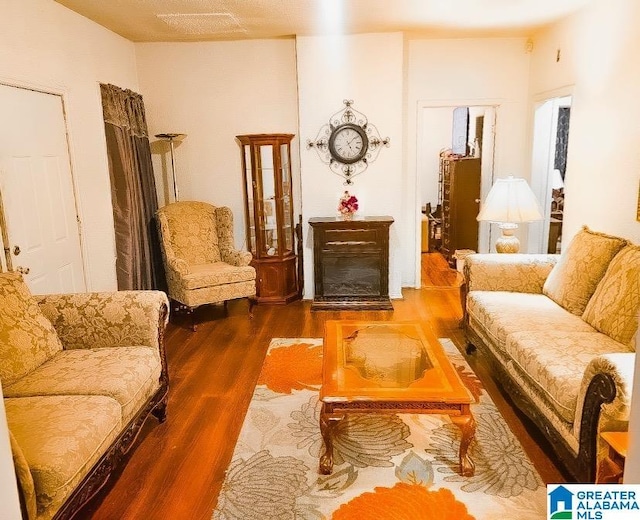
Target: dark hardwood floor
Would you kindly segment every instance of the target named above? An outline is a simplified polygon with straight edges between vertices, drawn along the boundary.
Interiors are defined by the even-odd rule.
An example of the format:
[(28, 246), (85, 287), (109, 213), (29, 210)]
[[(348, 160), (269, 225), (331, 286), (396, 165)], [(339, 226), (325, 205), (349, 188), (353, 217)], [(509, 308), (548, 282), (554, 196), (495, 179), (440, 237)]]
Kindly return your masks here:
[[(403, 300), (393, 300), (394, 311), (310, 311), (310, 301), (295, 302), (285, 306), (263, 305), (254, 308), (254, 318), (249, 320), (246, 300), (229, 302), (227, 314), (221, 305), (200, 309), (198, 330), (194, 333), (176, 319), (167, 329), (167, 348), (170, 382), (167, 422), (160, 425), (152, 418), (147, 421), (126, 465), (76, 518), (99, 520), (157, 520), (210, 519), (270, 340), (275, 337), (322, 337), (324, 322), (329, 319), (420, 320), (427, 322), (439, 337), (449, 337), (464, 353), (465, 339), (460, 327), (459, 274), (450, 269), (440, 254), (423, 254), (423, 289), (403, 289)], [(535, 465), (546, 483), (567, 481), (561, 471), (546, 453), (550, 451), (526, 418), (512, 408), (492, 379), (480, 356), (474, 354), (466, 357)]]

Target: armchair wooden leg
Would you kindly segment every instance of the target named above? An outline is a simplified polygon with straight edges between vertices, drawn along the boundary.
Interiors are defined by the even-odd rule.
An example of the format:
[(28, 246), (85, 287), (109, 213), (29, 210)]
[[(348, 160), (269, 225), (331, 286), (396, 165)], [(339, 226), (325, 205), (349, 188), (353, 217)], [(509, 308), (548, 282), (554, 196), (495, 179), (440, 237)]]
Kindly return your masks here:
[(258, 304), (257, 303), (257, 299), (253, 297), (249, 297), (248, 299), (248, 303), (249, 303), (248, 307), (249, 319), (253, 319), (254, 316), (253, 311), (253, 307)]
[(197, 325), (195, 313), (196, 307), (190, 307), (176, 300), (170, 299), (171, 311), (171, 315), (174, 315), (178, 313), (183, 313), (191, 318), (191, 330), (195, 332), (197, 329)]
[(187, 312), (191, 315), (191, 330), (196, 333), (197, 327), (196, 312), (196, 308), (190, 307), (189, 307)]

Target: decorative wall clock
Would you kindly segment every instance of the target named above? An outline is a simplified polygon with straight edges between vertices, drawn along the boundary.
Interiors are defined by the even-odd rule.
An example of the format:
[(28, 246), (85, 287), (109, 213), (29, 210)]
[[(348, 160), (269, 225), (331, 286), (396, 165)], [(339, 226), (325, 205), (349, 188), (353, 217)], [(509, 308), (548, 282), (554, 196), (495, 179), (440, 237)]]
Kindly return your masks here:
[(389, 137), (382, 139), (375, 125), (369, 123), (366, 116), (352, 107), (353, 100), (343, 100), (345, 108), (331, 116), (328, 124), (323, 125), (313, 141), (307, 139), (307, 149), (315, 148), (321, 160), (329, 166), (332, 172), (343, 177), (346, 185), (352, 185), (354, 177), (365, 171), (370, 163), (376, 159), (382, 146), (388, 147), (390, 143)]

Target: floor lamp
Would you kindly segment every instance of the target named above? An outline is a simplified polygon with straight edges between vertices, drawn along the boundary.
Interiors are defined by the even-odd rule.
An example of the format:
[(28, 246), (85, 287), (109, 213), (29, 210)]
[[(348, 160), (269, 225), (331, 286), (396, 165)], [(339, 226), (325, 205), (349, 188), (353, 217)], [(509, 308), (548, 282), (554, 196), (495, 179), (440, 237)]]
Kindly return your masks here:
[(537, 199), (525, 179), (510, 177), (496, 179), (477, 217), (477, 221), (486, 221), (498, 223), (503, 235), (497, 239), (495, 246), (498, 253), (519, 253), (520, 244), (519, 239), (513, 235), (519, 223), (530, 222), (543, 219)]
[(164, 133), (160, 134), (156, 134), (155, 137), (161, 139), (169, 141), (170, 149), (171, 162), (172, 176), (174, 196), (174, 201), (179, 201), (178, 192), (177, 182), (176, 175), (175, 158), (174, 141), (177, 140), (181, 140), (185, 138), (187, 134), (175, 133)]

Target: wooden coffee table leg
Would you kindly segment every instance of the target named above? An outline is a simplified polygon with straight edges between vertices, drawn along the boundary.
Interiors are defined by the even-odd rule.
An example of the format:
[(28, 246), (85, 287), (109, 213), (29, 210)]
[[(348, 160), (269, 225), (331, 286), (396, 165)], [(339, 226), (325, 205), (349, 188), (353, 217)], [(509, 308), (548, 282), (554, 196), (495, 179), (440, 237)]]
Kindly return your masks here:
[(475, 472), (475, 465), (468, 453), (468, 449), (471, 442), (475, 438), (476, 423), (471, 413), (467, 413), (467, 414), (451, 417), (453, 423), (457, 425), (461, 430), (462, 434), (459, 452), (460, 469), (460, 473), (462, 476), (469, 477), (473, 476)]
[(326, 403), (323, 403), (320, 415), (320, 427), (325, 449), (320, 458), (319, 469), (320, 473), (326, 475), (331, 474), (333, 467), (333, 433), (338, 423), (344, 418), (344, 414), (336, 414), (329, 411), (329, 408)]

